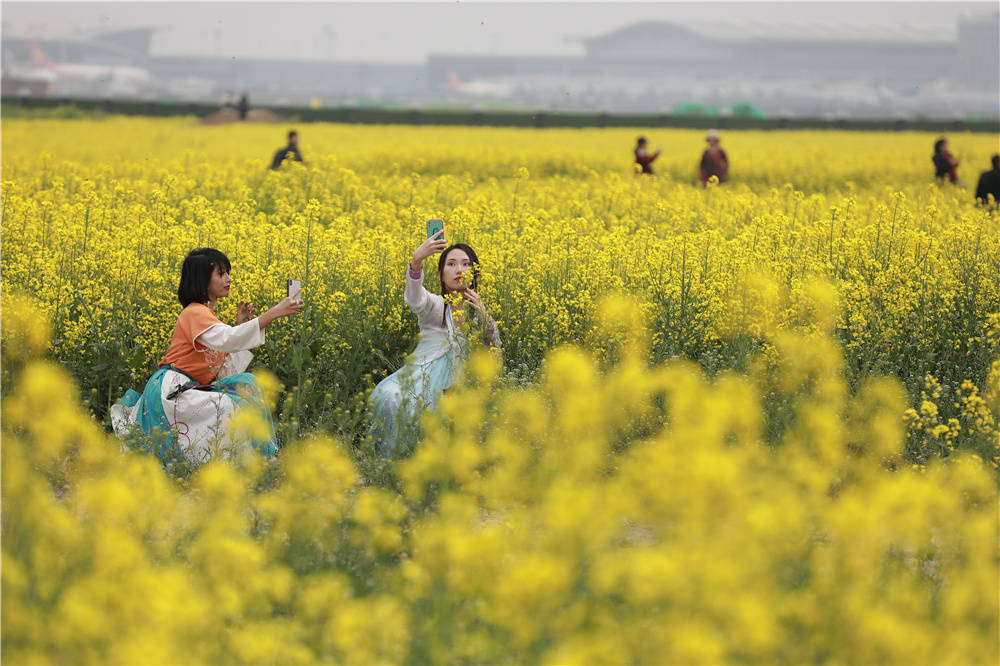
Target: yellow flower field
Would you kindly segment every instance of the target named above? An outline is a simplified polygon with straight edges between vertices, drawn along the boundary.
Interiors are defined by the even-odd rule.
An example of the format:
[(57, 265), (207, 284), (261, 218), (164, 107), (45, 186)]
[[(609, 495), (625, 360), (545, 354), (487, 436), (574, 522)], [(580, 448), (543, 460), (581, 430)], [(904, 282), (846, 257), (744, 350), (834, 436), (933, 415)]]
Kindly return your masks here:
[[(702, 132), (651, 129), (640, 132), (665, 148), (653, 178), (635, 176), (630, 164), (635, 130), (558, 130), (304, 125), (299, 128), (306, 164), (266, 169), (286, 126), (196, 126), (188, 119), (4, 119), (2, 136), (3, 494), (3, 647), (9, 663), (81, 662), (620, 663), (996, 663), (999, 654), (997, 472), (1000, 450), (1000, 214), (974, 205), (969, 189), (934, 184), (930, 156), (935, 135), (910, 133), (723, 132), (732, 182), (704, 189), (695, 185)], [(175, 295), (180, 263), (188, 249), (214, 245), (233, 261), (233, 289), (221, 317), (233, 321), (238, 300), (251, 300), (261, 311), (281, 298), (287, 277), (301, 277), (308, 310), (270, 328), (256, 365), (273, 373), (281, 451), (276, 460), (211, 465), (175, 479), (151, 457), (123, 451), (107, 431), (108, 407), (128, 388), (142, 388), (164, 351), (180, 306)], [(446, 395), (412, 456), (392, 464), (374, 458), (366, 433), (364, 403), (375, 381), (398, 368), (415, 343), (416, 323), (402, 300), (403, 272), (430, 216), (445, 219), (447, 239), (471, 243), (483, 263), (482, 297), (504, 337), (504, 353), (470, 358), (467, 386)], [(948, 139), (970, 186), (998, 148), (996, 135), (955, 134)]]

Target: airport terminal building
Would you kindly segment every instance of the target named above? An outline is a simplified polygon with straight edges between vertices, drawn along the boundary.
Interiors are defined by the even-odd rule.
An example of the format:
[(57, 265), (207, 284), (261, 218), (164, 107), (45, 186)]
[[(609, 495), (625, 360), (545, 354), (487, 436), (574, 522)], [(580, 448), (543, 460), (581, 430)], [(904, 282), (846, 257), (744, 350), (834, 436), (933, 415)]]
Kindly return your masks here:
[[(931, 42), (893, 38), (838, 40), (716, 37), (665, 22), (643, 22), (582, 40), (584, 54), (572, 57), (494, 56), (432, 53), (423, 64), (394, 64), (154, 55), (150, 50), (154, 28), (59, 36), (36, 34), (3, 34), (4, 95), (98, 96), (213, 101), (247, 92), (256, 103), (303, 105), (314, 99), (325, 105), (359, 103), (421, 105), (452, 102), (520, 104), (543, 108), (655, 111), (671, 109), (693, 100), (710, 105), (754, 104), (769, 113), (869, 115), (890, 108), (945, 114), (952, 107), (984, 113), (997, 113), (1000, 31), (997, 17), (960, 21), (955, 40)], [(66, 76), (75, 70), (92, 76)]]

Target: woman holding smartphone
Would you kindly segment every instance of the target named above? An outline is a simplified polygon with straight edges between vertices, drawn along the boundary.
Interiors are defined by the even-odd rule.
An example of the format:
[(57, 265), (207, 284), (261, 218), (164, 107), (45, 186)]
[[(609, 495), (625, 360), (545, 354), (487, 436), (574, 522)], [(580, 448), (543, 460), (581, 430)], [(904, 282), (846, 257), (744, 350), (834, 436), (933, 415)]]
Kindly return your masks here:
[[(251, 447), (264, 455), (274, 455), (277, 450), (272, 417), (254, 377), (245, 371), (253, 357), (249, 350), (264, 343), (264, 328), (276, 319), (301, 312), (303, 305), (298, 292), (288, 296), (274, 307), (255, 318), (253, 305), (242, 301), (237, 308), (237, 326), (228, 326), (214, 315), (217, 301), (228, 296), (231, 284), (229, 259), (222, 252), (208, 247), (190, 251), (183, 263), (178, 293), (183, 309), (175, 325), (170, 345), (142, 394), (130, 389), (111, 410), (113, 426), (118, 436), (125, 437), (137, 428), (148, 436), (159, 431), (164, 437), (153, 446), (162, 463), (184, 461), (199, 465), (218, 455), (228, 458)], [(256, 408), (268, 426), (267, 436), (259, 439), (233, 440), (227, 426), (236, 410), (244, 407)]]
[[(476, 289), (478, 285), (478, 257), (470, 246), (459, 242), (446, 248), (443, 227), (435, 228), (429, 224), (429, 231), (433, 232), (415, 251), (407, 271), (404, 300), (417, 317), (420, 328), (419, 340), (416, 348), (401, 369), (385, 378), (376, 386), (371, 395), (372, 435), (378, 452), (387, 457), (397, 456), (406, 452), (416, 442), (407, 442), (403, 432), (414, 426), (421, 409), (435, 409), (440, 395), (456, 382), (467, 353), (470, 339), (477, 338), (487, 345), (500, 349), (501, 343), (495, 321), (488, 315)], [(439, 251), (438, 276), (441, 287), (441, 295), (430, 293), (423, 285), (423, 261)]]

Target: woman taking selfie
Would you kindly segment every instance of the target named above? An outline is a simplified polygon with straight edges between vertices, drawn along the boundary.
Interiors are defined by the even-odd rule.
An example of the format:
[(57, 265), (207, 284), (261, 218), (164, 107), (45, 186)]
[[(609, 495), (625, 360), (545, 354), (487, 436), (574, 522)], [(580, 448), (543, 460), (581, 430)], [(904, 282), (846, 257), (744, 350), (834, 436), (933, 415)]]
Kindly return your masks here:
[[(457, 243), (447, 248), (442, 229), (425, 240), (416, 250), (407, 270), (404, 300), (417, 317), (420, 328), (418, 345), (402, 368), (384, 379), (376, 386), (371, 395), (372, 434), (377, 451), (384, 456), (393, 457), (406, 453), (415, 443), (417, 417), (422, 409), (435, 409), (440, 395), (455, 383), (461, 370), (461, 365), (467, 355), (470, 340), (477, 339), (498, 350), (501, 345), (496, 324), (488, 314), (478, 294), (478, 258), (474, 250), (466, 244)], [(431, 294), (423, 285), (423, 260), (439, 252), (438, 276), (442, 295)]]
[[(217, 301), (228, 296), (231, 284), (229, 259), (221, 252), (207, 247), (191, 251), (183, 262), (178, 294), (183, 309), (175, 325), (170, 345), (142, 394), (130, 390), (111, 410), (114, 429), (119, 436), (125, 437), (138, 427), (146, 436), (162, 433), (153, 446), (161, 461), (201, 464), (218, 455), (228, 458), (251, 447), (264, 455), (274, 455), (277, 450), (271, 415), (254, 377), (245, 371), (253, 356), (248, 350), (265, 343), (264, 329), (276, 319), (301, 312), (303, 305), (298, 293), (291, 295), (255, 319), (253, 306), (242, 301), (237, 308), (237, 326), (228, 326), (214, 315)], [(260, 439), (233, 440), (227, 427), (235, 411), (243, 406), (256, 408), (269, 427), (267, 437)]]

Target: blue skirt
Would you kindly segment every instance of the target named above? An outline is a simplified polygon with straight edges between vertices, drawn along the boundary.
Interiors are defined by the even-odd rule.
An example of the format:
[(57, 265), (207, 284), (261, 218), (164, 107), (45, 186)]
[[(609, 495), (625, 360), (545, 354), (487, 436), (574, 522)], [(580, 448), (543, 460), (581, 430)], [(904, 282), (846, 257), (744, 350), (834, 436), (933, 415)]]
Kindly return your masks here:
[(377, 454), (389, 458), (404, 456), (412, 451), (420, 437), (419, 415), (425, 410), (435, 411), (440, 394), (452, 384), (453, 357), (450, 352), (426, 364), (408, 363), (399, 370), (383, 379), (373, 390), (370, 399), (372, 427), (370, 432)]

